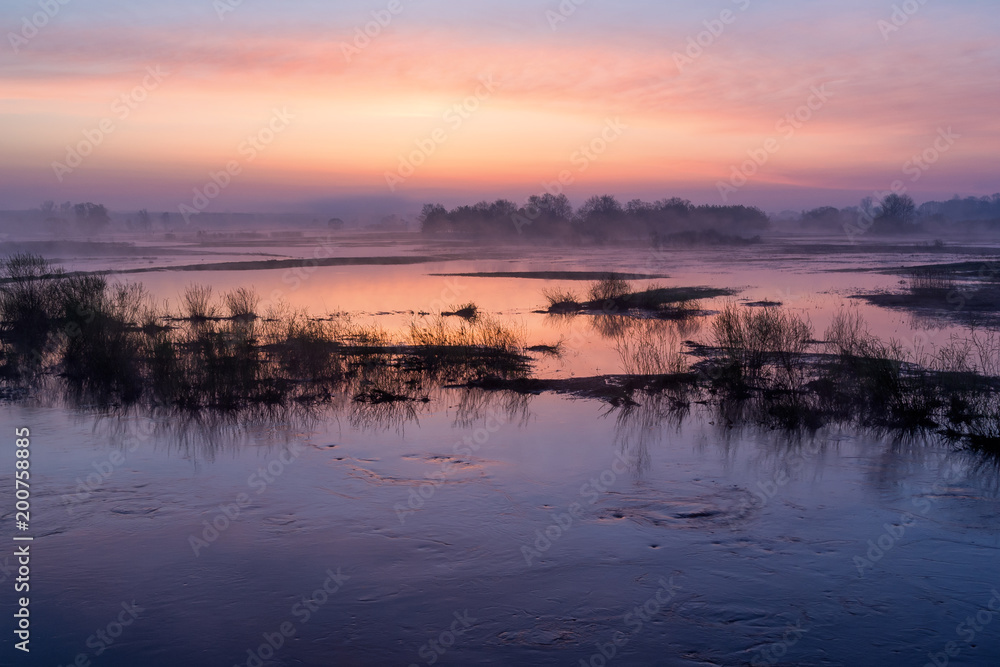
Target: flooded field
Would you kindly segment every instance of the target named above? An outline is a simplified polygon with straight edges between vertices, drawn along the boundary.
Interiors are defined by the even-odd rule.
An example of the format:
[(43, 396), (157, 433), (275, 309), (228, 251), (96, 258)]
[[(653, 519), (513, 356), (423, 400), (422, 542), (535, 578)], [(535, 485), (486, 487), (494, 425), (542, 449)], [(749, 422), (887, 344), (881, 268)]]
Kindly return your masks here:
[[(609, 400), (594, 392), (498, 391), (458, 382), (424, 386), (421, 401), (360, 402), (348, 396), (227, 412), (138, 405), (107, 407), (61, 390), (58, 377), (0, 405), (6, 429), (30, 428), (33, 456), (32, 625), (46, 639), (31, 648), (38, 665), (473, 665), (985, 665), (1000, 662), (1000, 477), (995, 456), (970, 449), (930, 429), (906, 432), (829, 422), (810, 428), (780, 429), (712, 402), (638, 392), (627, 401)], [(483, 246), (374, 235), (132, 240), (80, 248), (39, 241), (20, 244), (71, 271), (115, 271), (110, 280), (140, 281), (155, 299), (176, 310), (185, 284), (211, 284), (216, 295), (251, 285), (261, 297), (260, 313), (280, 303), (319, 318), (341, 313), (394, 334), (469, 303), (524, 334), (533, 380), (570, 380), (635, 374), (628, 341), (666, 340), (667, 354), (686, 358), (711, 341), (712, 322), (730, 305), (787, 311), (809, 323), (816, 342), (845, 307), (863, 318), (872, 334), (928, 357), (971, 330), (993, 330), (989, 319), (966, 318), (948, 288), (917, 308), (883, 307), (858, 296), (914, 292), (899, 268), (964, 261), (992, 266), (1000, 247), (979, 242), (882, 246), (838, 238), (769, 236), (753, 246), (700, 248)], [(568, 292), (585, 299), (596, 272), (636, 273), (630, 289), (707, 288), (727, 295), (699, 298), (683, 322), (623, 312), (551, 314), (544, 292)], [(5, 461), (0, 477), (4, 511), (13, 506), (13, 468)], [(14, 580), (14, 557), (6, 555), (0, 579)]]

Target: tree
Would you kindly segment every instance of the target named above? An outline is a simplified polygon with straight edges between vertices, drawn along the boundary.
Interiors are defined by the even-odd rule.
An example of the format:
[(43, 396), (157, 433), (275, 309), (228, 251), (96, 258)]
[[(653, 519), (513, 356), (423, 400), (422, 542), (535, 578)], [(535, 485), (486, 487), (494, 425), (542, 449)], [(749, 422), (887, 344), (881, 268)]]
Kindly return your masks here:
[(537, 217), (554, 222), (566, 222), (572, 219), (573, 211), (572, 206), (565, 194), (555, 195), (547, 193), (543, 195), (534, 195), (528, 198), (527, 208), (533, 213), (537, 213)]
[(901, 195), (893, 193), (884, 198), (879, 206), (875, 221), (876, 228), (880, 231), (901, 231), (913, 226), (916, 216), (916, 206), (914, 200), (908, 195)]
[(841, 211), (834, 207), (829, 206), (825, 206), (802, 212), (800, 223), (804, 227), (832, 229), (841, 225), (843, 220)]
[(445, 231), (449, 228), (448, 213), (444, 206), (440, 204), (425, 204), (419, 217), (419, 221), (423, 232), (430, 232)]
[(89, 233), (94, 233), (98, 232), (106, 226), (110, 221), (110, 217), (105, 206), (88, 202), (75, 205), (74, 209), (78, 224), (85, 231)]
[(610, 195), (602, 195), (589, 198), (583, 205), (578, 212), (579, 217), (584, 221), (588, 222), (592, 221), (599, 222), (613, 221), (622, 218), (625, 212), (622, 206), (614, 196)]
[(138, 213), (138, 225), (139, 229), (144, 230), (149, 230), (151, 223), (151, 217), (146, 209), (141, 209)]

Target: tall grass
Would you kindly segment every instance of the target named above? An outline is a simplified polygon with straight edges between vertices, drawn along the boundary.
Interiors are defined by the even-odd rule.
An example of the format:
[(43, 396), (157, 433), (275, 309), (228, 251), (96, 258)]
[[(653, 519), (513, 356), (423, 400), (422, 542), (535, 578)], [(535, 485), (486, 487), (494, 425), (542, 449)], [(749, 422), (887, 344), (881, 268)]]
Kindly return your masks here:
[[(41, 372), (58, 373), (82, 401), (128, 405), (139, 401), (188, 409), (242, 410), (251, 405), (281, 405), (293, 401), (329, 401), (335, 395), (353, 395), (362, 403), (378, 404), (393, 400), (417, 400), (424, 384), (442, 381), (463, 382), (487, 375), (521, 376), (527, 372), (524, 332), (494, 316), (477, 313), (476, 318), (415, 324), (406, 340), (398, 341), (376, 324), (357, 322), (342, 314), (319, 319), (279, 304), (270, 306), (264, 318), (257, 317), (258, 298), (252, 289), (236, 289), (222, 297), (230, 317), (218, 318), (210, 287), (190, 285), (181, 296), (183, 319), (170, 318), (164, 308), (154, 305), (141, 284), (111, 282), (99, 275), (68, 276), (57, 273), (40, 258), (28, 257), (5, 261), (6, 281), (0, 280), (0, 376), (15, 382), (21, 374), (21, 358), (33, 353), (40, 340), (52, 340), (45, 355), (38, 354)], [(11, 331), (26, 322), (35, 322), (32, 345), (20, 351), (12, 343)]]
[(186, 287), (181, 297), (182, 308), (188, 319), (195, 321), (202, 321), (216, 317), (218, 309), (212, 302), (213, 288), (208, 285), (191, 284)]
[(225, 294), (223, 299), (230, 317), (238, 319), (250, 319), (258, 317), (256, 311), (260, 301), (260, 298), (252, 288), (239, 287)]
[(548, 301), (548, 311), (553, 313), (568, 312), (573, 312), (581, 310), (582, 306), (577, 295), (573, 292), (568, 290), (555, 288), (547, 288), (542, 291), (543, 297)]
[(908, 278), (909, 288), (913, 293), (951, 291), (955, 286), (954, 276), (946, 272), (929, 270), (922, 270), (911, 273)]
[(57, 315), (58, 303), (56, 290), (57, 282), (52, 276), (57, 272), (42, 256), (25, 253), (18, 253), (0, 261), (0, 277), (3, 281), (0, 285), (0, 318), (3, 324), (5, 336), (20, 346), (43, 343), (53, 320)]
[(590, 301), (599, 303), (613, 301), (623, 298), (631, 293), (630, 283), (619, 274), (615, 273), (608, 273), (599, 280), (594, 282), (589, 289), (589, 295)]
[(765, 379), (793, 381), (802, 365), (800, 358), (809, 348), (812, 338), (811, 324), (797, 315), (786, 310), (777, 308), (755, 309), (740, 306), (734, 302), (728, 302), (712, 323), (711, 333), (714, 345), (721, 350), (726, 360), (727, 370), (737, 382), (749, 385), (759, 384)]
[(655, 375), (684, 373), (690, 369), (687, 357), (681, 348), (682, 338), (676, 322), (657, 320), (639, 320), (632, 327), (615, 337), (615, 348), (621, 360), (621, 366), (624, 373), (630, 375)]

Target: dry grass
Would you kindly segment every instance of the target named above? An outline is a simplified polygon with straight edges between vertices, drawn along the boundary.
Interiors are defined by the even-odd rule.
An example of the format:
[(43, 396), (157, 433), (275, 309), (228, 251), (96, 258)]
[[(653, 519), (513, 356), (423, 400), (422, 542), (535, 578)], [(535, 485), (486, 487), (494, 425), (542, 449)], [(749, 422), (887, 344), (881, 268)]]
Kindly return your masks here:
[(926, 270), (916, 271), (908, 276), (908, 286), (911, 291), (915, 293), (924, 292), (932, 292), (949, 291), (955, 288), (954, 276), (944, 271), (936, 271), (928, 269)]
[(615, 337), (615, 348), (619, 355), (623, 372), (629, 375), (654, 375), (684, 373), (690, 369), (687, 356), (682, 351), (682, 336), (675, 322), (658, 320), (640, 320), (627, 330)]
[(410, 330), (410, 340), (414, 345), (427, 347), (482, 348), (510, 354), (522, 354), (526, 347), (524, 330), (504, 323), (497, 316), (483, 315), (472, 321), (461, 321), (455, 324), (441, 316), (411, 323)]
[(578, 295), (568, 290), (553, 288), (547, 288), (542, 291), (543, 297), (548, 301), (548, 310), (554, 313), (579, 311), (582, 307)]
[(614, 273), (609, 273), (601, 279), (593, 283), (589, 289), (589, 300), (596, 303), (613, 302), (623, 298), (631, 293), (630, 283), (618, 274)]
[[(729, 371), (738, 382), (753, 385), (765, 380), (793, 380), (802, 366), (799, 358), (808, 350), (812, 339), (812, 329), (810, 323), (797, 315), (780, 308), (751, 309), (729, 301), (712, 323), (712, 337), (714, 345), (724, 353)], [(769, 368), (773, 368), (783, 377), (779, 378), (776, 374), (764, 372)]]
[(194, 321), (210, 319), (216, 317), (218, 310), (212, 302), (213, 288), (208, 285), (191, 284), (186, 287), (181, 297), (181, 302), (182, 308), (188, 319)]
[(226, 307), (230, 317), (235, 318), (250, 319), (258, 317), (256, 311), (260, 301), (260, 298), (253, 288), (240, 287), (225, 294), (223, 298)]

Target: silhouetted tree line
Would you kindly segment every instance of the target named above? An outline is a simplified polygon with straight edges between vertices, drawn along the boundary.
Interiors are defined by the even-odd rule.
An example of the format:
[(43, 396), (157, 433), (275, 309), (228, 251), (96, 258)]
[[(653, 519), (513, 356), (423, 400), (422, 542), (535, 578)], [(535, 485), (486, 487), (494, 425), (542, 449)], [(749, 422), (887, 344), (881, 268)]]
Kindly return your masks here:
[(611, 195), (593, 196), (575, 211), (565, 195), (546, 194), (531, 197), (523, 207), (504, 199), (456, 207), (450, 211), (440, 204), (425, 204), (420, 219), (422, 230), (427, 233), (462, 234), (485, 236), (524, 236), (542, 238), (584, 238), (598, 241), (625, 238), (659, 238), (665, 235), (696, 230), (701, 231), (712, 229), (731, 233), (752, 232), (766, 229), (770, 223), (768, 216), (757, 207), (694, 205), (689, 201), (677, 197), (650, 202), (635, 199), (624, 205)]
[[(38, 209), (41, 219), (48, 231), (56, 234), (74, 231), (87, 234), (96, 234), (105, 230), (112, 222), (111, 213), (105, 205), (88, 202), (74, 204), (69, 201), (58, 204), (52, 200), (45, 200)], [(146, 209), (140, 209), (134, 219), (128, 215), (124, 224), (128, 230), (149, 231), (154, 227), (154, 216)], [(165, 230), (173, 227), (170, 213), (163, 212), (158, 218), (159, 223)]]
[(981, 197), (954, 198), (944, 202), (930, 201), (918, 206), (909, 195), (891, 194), (878, 203), (870, 197), (863, 199), (859, 206), (840, 209), (828, 206), (802, 212), (798, 222), (804, 228), (828, 231), (852, 230), (882, 234), (902, 234), (931, 230), (945, 226), (981, 227), (987, 229), (1000, 229), (1000, 194)]

